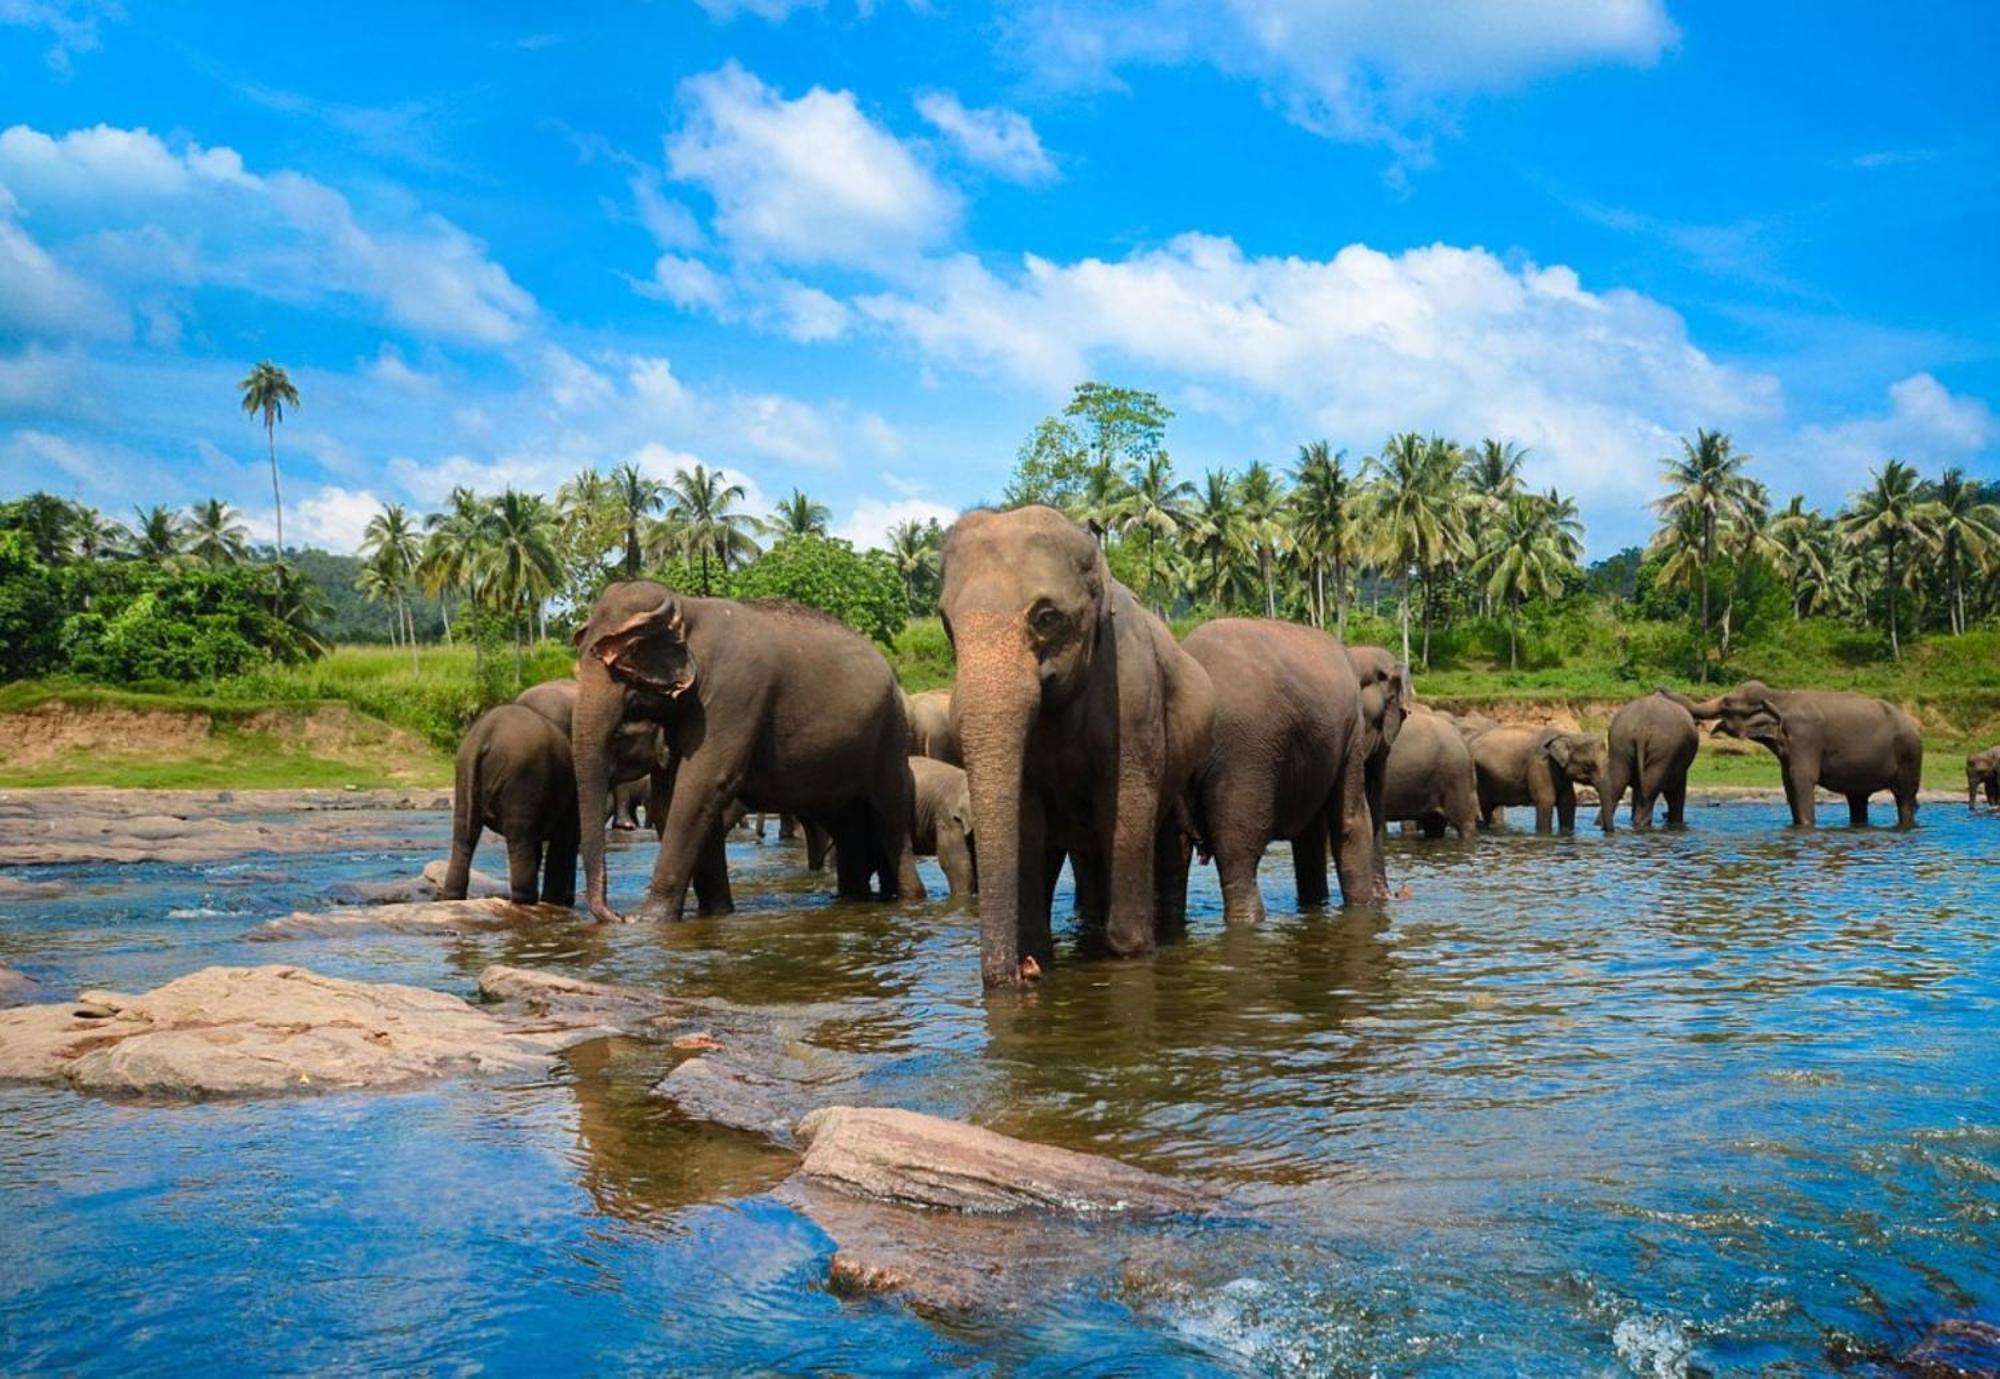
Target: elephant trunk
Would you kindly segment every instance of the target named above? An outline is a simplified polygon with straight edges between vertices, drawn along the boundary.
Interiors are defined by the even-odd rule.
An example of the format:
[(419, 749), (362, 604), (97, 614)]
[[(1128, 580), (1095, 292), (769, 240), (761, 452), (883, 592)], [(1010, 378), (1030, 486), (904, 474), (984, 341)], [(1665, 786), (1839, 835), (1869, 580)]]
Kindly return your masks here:
[(586, 656), (578, 664), (579, 693), (572, 719), (571, 744), (578, 799), (578, 817), (581, 824), (581, 851), (585, 872), (587, 907), (599, 921), (615, 922), (622, 918), (607, 902), (603, 813), (610, 786), (612, 743), (623, 717), (624, 692), (605, 666)]
[(1039, 705), (1039, 681), (1036, 664), (1025, 646), (1001, 647), (970, 645), (962, 629), (959, 639), (960, 674), (953, 709), (953, 726), (961, 744), (980, 848), (981, 977), (988, 986), (1012, 985), (1022, 980), (1021, 921), (1023, 904), (1039, 904), (1038, 894), (1023, 891), (1043, 884), (1041, 839), (1022, 837), (1025, 744)]

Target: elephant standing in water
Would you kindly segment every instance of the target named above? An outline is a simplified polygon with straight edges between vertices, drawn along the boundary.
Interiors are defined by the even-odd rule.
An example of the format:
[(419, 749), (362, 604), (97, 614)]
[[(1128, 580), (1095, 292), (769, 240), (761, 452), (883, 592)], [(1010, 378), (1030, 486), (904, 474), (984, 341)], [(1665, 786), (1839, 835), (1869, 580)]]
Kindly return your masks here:
[(951, 897), (958, 898), (977, 894), (976, 839), (969, 786), (964, 770), (943, 761), (912, 755), (909, 763), (913, 779), (914, 815), (913, 844), (916, 856), (935, 856), (946, 877)]
[(1666, 695), (1657, 692), (1623, 705), (1615, 714), (1608, 728), (1608, 750), (1604, 775), (1600, 785), (1600, 825), (1605, 832), (1615, 831), (1615, 810), (1628, 788), (1632, 791), (1631, 824), (1636, 829), (1650, 829), (1655, 799), (1665, 798), (1667, 827), (1683, 827), (1688, 772), (1699, 750), (1699, 732), (1685, 707)]
[(947, 688), (923, 691), (908, 697), (911, 731), (911, 755), (934, 759), (963, 768), (963, 752), (951, 722), (952, 690)]
[(1076, 882), (1078, 915), (1119, 955), (1143, 953), (1180, 915), (1184, 898), (1166, 895), (1185, 844), (1185, 788), (1211, 742), (1212, 689), (1208, 673), (1176, 643), (1164, 623), (1112, 578), (1092, 534), (1049, 507), (1031, 506), (1007, 512), (976, 511), (955, 522), (942, 552), (940, 611), (959, 666), (951, 719), (963, 749), (978, 829), (980, 860), (981, 972), (988, 985), (1012, 984), (1035, 975), (1053, 956), (1049, 912), (1056, 875), (1067, 852)]
[(2000, 745), (1968, 755), (1966, 767), (1968, 799), (1968, 810), (1975, 809), (1978, 796), (1982, 788), (1990, 805), (2000, 808)]
[[(1290, 840), (1300, 906), (1321, 906), (1328, 900), (1327, 851), (1330, 838), (1344, 903), (1369, 899), (1375, 891), (1375, 837), (1365, 782), (1369, 741), (1365, 735), (1358, 684), (1341, 642), (1324, 632), (1290, 622), (1231, 618), (1208, 621), (1190, 632), (1181, 647), (1210, 674), (1214, 699), (1211, 746), (1193, 779), (1197, 831), (1216, 860), (1228, 923), (1255, 923), (1265, 915), (1257, 872), (1268, 842)], [(1185, 863), (1168, 886), (1168, 895), (1185, 894)]]
[[(637, 722), (624, 725), (613, 740), (612, 789), (605, 808), (613, 828), (622, 831), (636, 830), (639, 825), (638, 808), (644, 803), (648, 814), (647, 823), (657, 834), (663, 826), (664, 795), (667, 767), (663, 734), (656, 724)], [(513, 702), (531, 708), (557, 725), (566, 739), (570, 738), (579, 685), (573, 677), (543, 682), (521, 692)]]
[(1761, 743), (1777, 757), (1794, 826), (1816, 827), (1816, 790), (1823, 787), (1848, 799), (1851, 825), (1866, 826), (1869, 795), (1882, 789), (1892, 792), (1898, 809), (1898, 828), (1914, 827), (1921, 781), (1922, 743), (1915, 721), (1894, 704), (1854, 693), (1816, 690), (1778, 691), (1755, 679), (1711, 699), (1697, 702), (1670, 691), (1660, 691), (1687, 709), (1696, 721), (1714, 721), (1716, 733)]
[(1552, 817), (1565, 833), (1574, 830), (1576, 809), (1575, 784), (1599, 785), (1605, 770), (1604, 742), (1591, 734), (1567, 732), (1551, 727), (1502, 727), (1487, 730), (1473, 739), (1469, 748), (1477, 772), (1479, 808), (1490, 823), (1505, 806), (1533, 805), (1538, 833), (1550, 832)]
[[(659, 855), (641, 916), (678, 919), (691, 883), (702, 914), (732, 910), (723, 840), (733, 807), (794, 813), (825, 828), (838, 846), (838, 889), (842, 896), (866, 898), (875, 879), (884, 897), (923, 898), (910, 844), (911, 790), (903, 698), (885, 658), (865, 638), (831, 617), (790, 603), (689, 597), (647, 580), (608, 585), (577, 635), (579, 689), (572, 734), (579, 808), (597, 808), (608, 788), (617, 736), (629, 723), (657, 723), (665, 732), (668, 798)], [(582, 846), (590, 910), (601, 921), (621, 918), (606, 901), (603, 831), (586, 829)]]
[(1463, 840), (1476, 836), (1481, 815), (1475, 769), (1471, 753), (1450, 715), (1419, 709), (1405, 717), (1385, 771), (1384, 809), (1386, 818), (1417, 824), (1427, 838), (1441, 837), (1447, 825)]
[[(462, 740), (456, 756), (451, 855), (439, 897), (450, 900), (466, 898), (472, 862), (483, 828), (498, 831), (507, 842), (510, 898), (518, 903), (573, 904), (579, 835), (578, 797), (568, 737), (546, 717), (522, 705), (506, 703), (486, 712)], [(595, 796), (595, 809), (602, 810), (604, 794)], [(595, 832), (602, 848), (601, 816)]]
[(1385, 853), (1386, 827), (1390, 816), (1384, 811), (1388, 765), (1400, 728), (1415, 699), (1409, 667), (1383, 647), (1358, 646), (1345, 649), (1356, 678), (1362, 718), (1362, 748), (1365, 757), (1364, 784), (1374, 835), (1374, 880), (1377, 899), (1388, 896)]

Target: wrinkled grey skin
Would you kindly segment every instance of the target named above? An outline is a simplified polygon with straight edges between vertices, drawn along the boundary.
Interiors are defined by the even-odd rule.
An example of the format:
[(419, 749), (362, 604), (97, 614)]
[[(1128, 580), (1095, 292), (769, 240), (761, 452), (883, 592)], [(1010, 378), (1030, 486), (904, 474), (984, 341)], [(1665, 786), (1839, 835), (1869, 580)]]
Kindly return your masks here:
[(1967, 770), (1968, 810), (1976, 809), (1977, 798), (1982, 788), (1990, 805), (2000, 809), (2000, 745), (1967, 755)]
[(908, 697), (912, 739), (911, 754), (926, 757), (963, 767), (963, 750), (951, 723), (952, 690), (934, 688)]
[(970, 791), (964, 770), (949, 763), (913, 754), (910, 760), (915, 810), (913, 844), (917, 856), (935, 856), (947, 878), (950, 896), (960, 898), (977, 894), (976, 841)]
[(1184, 901), (1161, 882), (1174, 874), (1185, 839), (1185, 790), (1197, 763), (1208, 755), (1213, 694), (1207, 672), (1175, 643), (1166, 625), (1112, 578), (1092, 535), (1051, 508), (1032, 506), (1005, 512), (972, 512), (953, 524), (942, 551), (940, 609), (958, 664), (951, 719), (962, 747), (980, 834), (981, 978), (989, 985), (1009, 985), (1034, 976), (1054, 958), (1049, 913), (1057, 871), (1067, 852), (1076, 878), (1078, 915), (1116, 956), (1151, 951), (1158, 934), (1178, 929)]
[(1499, 722), (1487, 716), (1475, 713), (1461, 714), (1442, 713), (1460, 735), (1463, 741), (1469, 744), (1485, 733), (1501, 726)]
[[(1218, 865), (1226, 923), (1259, 923), (1265, 914), (1257, 872), (1268, 843), (1289, 839), (1300, 906), (1323, 906), (1328, 899), (1327, 852), (1331, 841), (1344, 904), (1375, 898), (1375, 836), (1365, 782), (1368, 748), (1355, 676), (1342, 643), (1323, 631), (1284, 621), (1228, 618), (1209, 621), (1189, 632), (1181, 648), (1209, 672), (1215, 698), (1210, 749), (1193, 778), (1196, 830)], [(1185, 871), (1172, 884), (1184, 895)]]
[(507, 842), (510, 897), (516, 902), (573, 905), (579, 834), (576, 791), (569, 740), (550, 720), (526, 706), (507, 704), (490, 710), (466, 733), (456, 756), (452, 847), (441, 899), (462, 899), (466, 897), (472, 862), (483, 828), (492, 828)]
[[(640, 917), (678, 919), (692, 883), (701, 913), (728, 913), (732, 908), (723, 840), (731, 807), (795, 813), (824, 827), (839, 845), (841, 895), (865, 899), (876, 881), (884, 898), (923, 898), (909, 843), (911, 804), (903, 698), (885, 659), (867, 639), (833, 618), (787, 603), (706, 599), (677, 594), (650, 580), (608, 585), (577, 635), (579, 692), (571, 731), (579, 800), (600, 800), (608, 789), (618, 733), (629, 723), (655, 723), (664, 731), (669, 768), (659, 856)], [(582, 847), (591, 913), (603, 921), (620, 919), (606, 899), (603, 836), (590, 829)]]
[(1629, 789), (1632, 794), (1630, 821), (1634, 830), (1650, 829), (1655, 800), (1665, 798), (1667, 828), (1684, 827), (1687, 774), (1698, 752), (1699, 734), (1691, 714), (1672, 698), (1656, 692), (1621, 706), (1609, 724), (1605, 771), (1599, 786), (1600, 800), (1599, 822), (1604, 832), (1614, 832), (1616, 807)]
[(1388, 818), (1384, 806), (1388, 760), (1406, 715), (1416, 703), (1410, 668), (1383, 647), (1353, 646), (1345, 650), (1356, 677), (1363, 725), (1364, 786), (1374, 833), (1374, 885), (1377, 898), (1388, 896), (1385, 843)]
[[(613, 785), (605, 810), (614, 830), (636, 830), (639, 826), (638, 808), (644, 803), (648, 812), (647, 822), (657, 834), (663, 825), (664, 791), (668, 775), (664, 736), (656, 724), (635, 722), (624, 725), (614, 739), (612, 774)], [(514, 702), (531, 708), (554, 722), (568, 739), (578, 695), (578, 682), (572, 677), (542, 682), (519, 693)]]
[(1448, 715), (1418, 708), (1406, 715), (1389, 758), (1385, 775), (1384, 809), (1387, 818), (1418, 826), (1426, 837), (1440, 837), (1448, 825), (1461, 838), (1472, 838), (1478, 833), (1480, 813), (1475, 770), (1469, 749)]
[(1709, 700), (1696, 702), (1671, 691), (1660, 691), (1687, 709), (1697, 722), (1714, 722), (1716, 733), (1761, 743), (1777, 757), (1795, 827), (1816, 827), (1816, 789), (1823, 788), (1847, 798), (1852, 826), (1866, 826), (1868, 797), (1876, 791), (1889, 790), (1896, 799), (1899, 829), (1915, 826), (1923, 748), (1916, 724), (1901, 709), (1885, 701), (1847, 692), (1811, 690), (1781, 691), (1753, 679)]
[(1565, 732), (1559, 729), (1503, 726), (1483, 732), (1469, 744), (1477, 775), (1480, 811), (1490, 820), (1505, 806), (1534, 806), (1537, 833), (1549, 833), (1553, 819), (1565, 833), (1574, 829), (1576, 809), (1575, 784), (1598, 785), (1605, 771), (1605, 741), (1593, 734)]

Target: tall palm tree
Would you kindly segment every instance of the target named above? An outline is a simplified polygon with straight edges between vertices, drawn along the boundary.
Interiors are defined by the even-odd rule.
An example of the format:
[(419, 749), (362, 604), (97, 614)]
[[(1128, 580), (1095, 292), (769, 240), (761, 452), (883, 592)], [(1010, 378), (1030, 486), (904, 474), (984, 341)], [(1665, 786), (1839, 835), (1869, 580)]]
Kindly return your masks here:
[(609, 500), (617, 518), (622, 536), (624, 556), (623, 572), (627, 579), (637, 578), (642, 568), (641, 534), (652, 514), (660, 510), (667, 494), (667, 485), (642, 473), (634, 463), (628, 463), (613, 470), (609, 480)]
[(508, 488), (489, 506), (484, 525), (484, 548), (480, 556), (481, 584), (494, 606), (508, 614), (514, 633), (515, 680), (518, 685), (523, 679), (523, 622), (560, 584), (562, 573), (555, 549), (555, 522), (553, 512), (541, 496)]
[(1344, 639), (1346, 626), (1346, 600), (1348, 572), (1364, 545), (1362, 518), (1363, 497), (1359, 480), (1344, 469), (1345, 453), (1333, 451), (1324, 440), (1300, 448), (1300, 463), (1294, 474), (1293, 504), (1299, 545), (1308, 552), (1314, 592), (1315, 626), (1326, 627), (1326, 575), (1332, 575), (1336, 635)]
[(1115, 529), (1121, 508), (1126, 498), (1128, 483), (1108, 458), (1090, 466), (1085, 472), (1080, 492), (1068, 512), (1072, 518), (1088, 528), (1101, 546), (1109, 532)]
[[(1521, 472), (1528, 451), (1512, 442), (1503, 442), (1488, 437), (1466, 456), (1463, 468), (1464, 480), (1474, 500), (1466, 512), (1467, 539), (1475, 556), (1487, 550), (1487, 528), (1501, 520), (1510, 501), (1520, 489)], [(1481, 587), (1482, 613), (1490, 611), (1491, 599)]]
[(1247, 466), (1237, 483), (1236, 498), (1243, 543), (1254, 557), (1265, 595), (1267, 617), (1277, 617), (1274, 574), (1276, 563), (1289, 543), (1289, 534), (1283, 519), (1286, 497), (1282, 483), (1269, 466), (1258, 460)]
[(268, 629), (272, 650), (282, 660), (290, 662), (317, 659), (326, 655), (330, 648), (318, 630), (317, 623), (329, 613), (328, 601), (318, 586), (291, 564), (280, 560), (264, 568), (266, 610), (272, 619)]
[(1995, 563), (1994, 557), (2000, 554), (2000, 505), (1980, 501), (1980, 486), (1967, 480), (1962, 468), (1948, 468), (1931, 489), (1930, 496), (1938, 510), (1934, 519), (1935, 532), (1945, 568), (1949, 597), (1949, 628), (1954, 635), (1966, 631), (1964, 588), (1965, 567), (1969, 560), (1975, 571), (1983, 571)]
[(296, 410), (300, 405), (299, 395), (284, 368), (267, 359), (257, 363), (240, 383), (242, 411), (253, 416), (261, 415), (267, 431), (267, 442), (273, 486), (278, 559), (283, 559), (285, 549), (282, 526), (282, 504), (275, 448), (275, 425), (283, 419), (284, 407), (289, 406)]
[(1177, 538), (1187, 518), (1186, 504), (1193, 496), (1193, 486), (1176, 478), (1170, 456), (1163, 450), (1152, 450), (1136, 461), (1126, 480), (1124, 494), (1111, 515), (1116, 528), (1124, 537), (1143, 532), (1146, 543), (1146, 591), (1157, 612), (1165, 616), (1165, 601), (1158, 597), (1158, 545), (1163, 539), (1171, 543)]
[(913, 614), (918, 611), (917, 586), (937, 573), (942, 533), (935, 520), (925, 524), (909, 518), (892, 526), (888, 529), (889, 553), (895, 564), (904, 589), (906, 607)]
[(1421, 665), (1428, 667), (1434, 572), (1466, 550), (1463, 508), (1455, 491), (1458, 466), (1457, 449), (1439, 437), (1425, 438), (1412, 431), (1391, 438), (1373, 464), (1379, 492), (1377, 519), (1381, 545), (1397, 566), (1400, 586), (1403, 657), (1409, 662), (1410, 576), (1416, 571), (1426, 587)]
[(702, 596), (711, 592), (710, 563), (713, 558), (726, 574), (737, 559), (754, 554), (757, 548), (749, 533), (755, 522), (749, 515), (730, 510), (747, 495), (743, 486), (729, 481), (721, 469), (711, 470), (699, 462), (690, 469), (679, 469), (669, 486), (668, 517), (678, 530), (678, 545), (698, 560)]
[(1666, 526), (1674, 526), (1685, 512), (1694, 514), (1699, 533), (1701, 648), (1700, 677), (1705, 681), (1708, 674), (1708, 650), (1711, 630), (1710, 581), (1719, 529), (1741, 513), (1748, 495), (1748, 480), (1742, 472), (1752, 457), (1735, 450), (1727, 434), (1698, 428), (1695, 441), (1681, 440), (1683, 455), (1663, 460), (1663, 473), (1672, 488), (1651, 504)]
[(407, 596), (410, 589), (416, 582), (425, 552), (417, 525), (404, 505), (391, 503), (373, 516), (366, 527), (359, 554), (381, 573), (379, 581), (403, 626), (404, 639), (411, 650), (413, 671), (420, 673), (421, 663), (418, 656), (416, 634)]
[(184, 529), (186, 552), (210, 567), (240, 564), (248, 555), (247, 529), (239, 520), (237, 511), (219, 499), (211, 498), (195, 505)]
[(794, 487), (786, 498), (780, 500), (772, 514), (756, 524), (759, 531), (776, 539), (798, 535), (826, 535), (831, 518), (830, 508), (808, 497), (801, 489)]
[(1856, 548), (1879, 547), (1885, 558), (1888, 625), (1893, 658), (1900, 659), (1897, 601), (1898, 586), (1907, 578), (1907, 566), (1899, 563), (1899, 555), (1906, 560), (1913, 550), (1934, 545), (1941, 506), (1924, 496), (1915, 468), (1891, 457), (1879, 471), (1872, 471), (1870, 486), (1850, 496), (1849, 511), (1841, 521), (1842, 534)]
[(1832, 523), (1817, 511), (1805, 508), (1803, 496), (1794, 494), (1785, 508), (1772, 516), (1765, 529), (1773, 548), (1772, 562), (1788, 586), (1794, 621), (1802, 620), (1815, 598), (1824, 596), (1832, 581), (1835, 558), (1831, 546)]
[(132, 533), (121, 523), (107, 517), (94, 508), (87, 508), (79, 515), (74, 534), (78, 554), (87, 561), (118, 558), (132, 542)]
[(1518, 626), (1521, 603), (1532, 597), (1554, 598), (1561, 593), (1564, 580), (1575, 572), (1577, 557), (1581, 550), (1581, 526), (1573, 502), (1552, 492), (1546, 496), (1516, 493), (1508, 499), (1491, 544), (1473, 561), (1472, 572), (1485, 576), (1485, 589), (1494, 600), (1504, 602), (1509, 611), (1509, 669), (1518, 669)]
[(1233, 563), (1245, 548), (1236, 480), (1225, 470), (1209, 470), (1193, 500), (1183, 529), (1191, 557), (1208, 562), (1209, 576), (1205, 593), (1210, 614), (1218, 617), (1229, 611), (1224, 592), (1233, 578)]
[[(427, 534), (417, 569), (418, 584), (429, 594), (439, 599), (446, 640), (451, 640), (451, 599), (454, 594), (468, 600), (476, 598), (486, 537), (487, 502), (463, 485), (453, 488), (443, 511), (426, 515), (424, 522)], [(478, 638), (474, 638), (476, 669), (482, 664)]]
[(173, 510), (162, 505), (149, 508), (134, 508), (138, 521), (134, 531), (133, 555), (137, 558), (158, 565), (169, 565), (184, 549), (184, 536), (181, 518)]

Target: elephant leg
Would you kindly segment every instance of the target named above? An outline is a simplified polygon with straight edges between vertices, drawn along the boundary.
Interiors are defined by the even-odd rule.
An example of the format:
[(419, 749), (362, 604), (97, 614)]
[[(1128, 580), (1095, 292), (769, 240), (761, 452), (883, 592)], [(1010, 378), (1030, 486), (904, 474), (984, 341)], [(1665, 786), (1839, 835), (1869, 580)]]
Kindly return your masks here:
[(703, 779), (685, 765), (677, 772), (663, 836), (642, 916), (654, 920), (679, 920), (684, 912), (687, 891), (711, 838), (718, 832), (725, 811), (738, 792), (740, 781)]
[(1599, 825), (1605, 833), (1616, 832), (1615, 813), (1628, 788), (1633, 788), (1635, 823), (1639, 790), (1633, 780), (1630, 766), (1622, 757), (1614, 755), (1607, 763), (1606, 777), (1599, 783)]
[(1896, 827), (1900, 830), (1908, 830), (1915, 826), (1918, 806), (1917, 787), (1914, 783), (1898, 789), (1895, 797), (1898, 819)]
[(1535, 817), (1535, 830), (1537, 834), (1548, 834), (1552, 832), (1556, 803), (1552, 790), (1537, 795), (1533, 801)]
[[(1054, 962), (1054, 950), (1051, 918), (1055, 890), (1059, 880), (1065, 856), (1064, 850), (1044, 846), (1044, 822), (1025, 802), (1021, 815), (1023, 857), (1038, 858), (1041, 868), (1032, 885), (1024, 883), (1020, 890), (1021, 906), (1017, 929), (1019, 952), (1023, 959), (1032, 958), (1045, 969)], [(1031, 813), (1035, 816), (1030, 828)]]
[(1186, 893), (1193, 848), (1192, 840), (1175, 819), (1171, 819), (1156, 834), (1154, 865), (1155, 907), (1155, 934), (1158, 939), (1176, 938), (1186, 931)]
[(912, 779), (905, 757), (895, 758), (892, 771), (885, 773), (866, 809), (873, 832), (873, 842), (880, 861), (880, 893), (883, 899), (925, 900), (926, 890), (916, 865), (913, 830), (916, 813)]
[(1448, 821), (1444, 814), (1435, 811), (1423, 816), (1418, 822), (1418, 830), (1425, 839), (1441, 839), (1446, 832)]
[(1786, 774), (1786, 787), (1795, 826), (1808, 829), (1816, 828), (1817, 794), (1817, 781), (1799, 772), (1788, 770)]
[(726, 835), (724, 829), (716, 828), (701, 850), (692, 878), (697, 914), (705, 916), (733, 914), (734, 908), (726, 861)]
[[(1322, 907), (1328, 903), (1330, 894), (1327, 871), (1332, 822), (1323, 808), (1313, 816), (1303, 831), (1290, 840), (1298, 904), (1301, 908)], [(1365, 875), (1373, 868), (1364, 868)]]
[(1371, 822), (1373, 849), (1372, 864), (1374, 897), (1380, 900), (1389, 897), (1386, 868), (1387, 821), (1385, 815), (1387, 751), (1379, 751), (1368, 758), (1364, 775), (1366, 795)]
[(542, 849), (541, 842), (524, 827), (516, 826), (513, 836), (507, 838), (510, 898), (516, 904), (533, 904), (537, 901)]
[(444, 883), (439, 892), (440, 899), (457, 900), (466, 898), (469, 886), (471, 863), (482, 834), (482, 825), (476, 814), (470, 814), (464, 821), (455, 821), (451, 850)]
[(938, 861), (946, 876), (950, 896), (957, 900), (977, 893), (970, 844), (966, 837), (955, 828), (941, 823), (938, 836)]
[(1655, 802), (1655, 796), (1641, 788), (1634, 789), (1630, 818), (1631, 827), (1637, 831), (1651, 831)]
[(1100, 821), (1099, 837), (1108, 843), (1109, 902), (1105, 933), (1108, 946), (1115, 955), (1125, 957), (1140, 955), (1152, 949), (1154, 916), (1153, 871), (1155, 839), (1161, 816), (1159, 793), (1154, 785), (1134, 776), (1118, 782), (1115, 810), (1107, 828)]
[[(1265, 913), (1257, 876), (1258, 866), (1264, 849), (1260, 840), (1253, 845), (1246, 836), (1232, 833), (1215, 839), (1215, 859), (1224, 900), (1225, 922), (1231, 924), (1255, 924), (1261, 922)], [(1324, 884), (1324, 852), (1321, 856), (1322, 888)]]
[(1074, 910), (1079, 926), (1087, 930), (1101, 932), (1108, 922), (1110, 903), (1110, 883), (1107, 868), (1101, 855), (1095, 848), (1084, 847), (1071, 850), (1068, 855), (1073, 880)]
[(808, 869), (816, 872), (824, 869), (828, 854), (833, 845), (831, 835), (819, 823), (809, 820), (795, 821), (794, 837), (802, 831), (806, 847)]
[(1341, 889), (1342, 905), (1355, 905), (1370, 899), (1385, 898), (1376, 892), (1373, 882), (1380, 871), (1386, 889), (1386, 874), (1378, 854), (1366, 792), (1365, 774), (1356, 772), (1350, 767), (1344, 776), (1339, 794), (1328, 804), (1326, 814), (1326, 834), (1332, 849), (1334, 867)]
[(837, 892), (842, 899), (873, 899), (872, 836), (862, 806), (850, 806), (834, 816), (820, 822), (832, 840)]
[[(1678, 781), (1672, 782), (1665, 786), (1664, 791), (1666, 806), (1666, 826), (1671, 829), (1685, 828), (1685, 808), (1687, 788), (1684, 775)], [(1650, 823), (1650, 801), (1648, 811)]]
[(794, 841), (798, 835), (799, 821), (796, 816), (786, 813), (780, 813), (777, 837), (778, 841)]
[(1506, 825), (1505, 806), (1495, 805), (1485, 810), (1481, 823), (1484, 828), (1489, 831), (1495, 831), (1504, 829)]
[(565, 826), (547, 840), (543, 859), (541, 898), (543, 903), (567, 907), (574, 906), (579, 843), (578, 830)]
[(1868, 808), (1869, 794), (1865, 792), (1848, 793), (1847, 800), (1850, 817), (1850, 827), (1860, 828), (1868, 826)]

